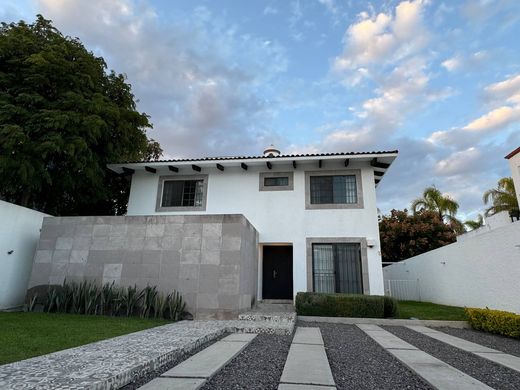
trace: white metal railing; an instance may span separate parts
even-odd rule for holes
[[[419,301],[421,300],[419,284],[419,280],[385,280],[386,288],[386,295],[393,297],[400,300],[414,300]]]

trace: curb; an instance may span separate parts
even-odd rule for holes
[[[434,320],[399,319],[379,318],[362,318],[340,317],[330,317],[308,316],[297,316],[298,321],[311,322],[319,322],[343,324],[347,324],[351,325],[358,324],[368,324],[394,326],[421,325],[431,327],[446,327],[462,329],[469,329],[471,325],[466,321],[456,321]]]

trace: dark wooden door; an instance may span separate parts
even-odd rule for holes
[[[262,293],[263,299],[293,299],[293,250],[292,246],[263,246],[263,286]]]

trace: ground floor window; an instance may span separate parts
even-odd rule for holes
[[[326,244],[312,244],[313,262],[313,284],[315,292],[332,293],[348,293],[363,294],[361,258],[361,249],[359,243],[328,243]]]

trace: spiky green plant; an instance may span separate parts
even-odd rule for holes
[[[154,309],[155,300],[157,295],[157,287],[155,286],[152,287],[148,286],[142,291],[143,297],[141,304],[141,318],[146,318],[150,317]]]
[[[36,292],[28,301],[28,302],[25,306],[25,310],[29,312],[33,312],[34,311],[38,296],[38,295]]]
[[[168,315],[171,320],[176,321],[180,318],[185,309],[185,304],[180,293],[173,289],[172,293],[168,294],[167,298]]]
[[[154,306],[154,317],[157,318],[161,318],[165,317],[166,313],[165,314],[166,309],[167,301],[166,297],[161,293],[159,292],[156,296]]]
[[[86,285],[85,293],[84,297],[85,301],[84,306],[85,310],[85,314],[95,314],[96,305],[100,294],[98,286],[92,282],[88,282]]]
[[[113,308],[115,299],[117,296],[117,292],[115,287],[114,282],[110,283],[105,283],[102,287],[100,293],[99,314],[104,315],[110,315]]]
[[[50,287],[48,291],[47,292],[46,300],[46,304],[44,308],[45,311],[49,313],[56,307],[57,291],[55,287]]]
[[[123,301],[126,312],[126,316],[128,317],[134,314],[136,310],[139,306],[141,300],[143,296],[143,290],[139,290],[136,285],[132,286],[128,286],[124,291],[124,293],[122,296]]]

